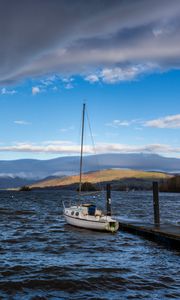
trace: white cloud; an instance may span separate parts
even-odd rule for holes
[[[47,79],[42,79],[41,82],[41,84],[48,87],[49,86],[53,85],[54,83],[55,82],[56,82],[58,78],[57,77],[56,75],[53,75],[46,78]]]
[[[15,90],[10,90],[6,88],[2,88],[1,91],[1,95],[13,95],[17,93],[17,91]]]
[[[127,127],[133,124],[134,123],[138,123],[138,120],[116,120],[118,119],[114,120],[110,123],[106,123],[106,126],[108,126],[112,127],[117,128],[121,126],[123,126]]]
[[[0,146],[0,152],[13,152],[40,153],[63,154],[61,155],[75,154],[79,155],[80,151],[80,146],[72,143],[68,141],[50,141],[50,143],[46,142],[40,144],[40,145],[28,143],[18,143],[14,145],[10,146]],[[155,153],[167,155],[172,155],[178,157],[180,154],[180,147],[173,147],[169,145],[161,144],[138,145],[110,144],[105,143],[101,143],[96,145],[96,153],[136,153],[140,152],[145,153]],[[94,147],[89,145],[84,145],[84,154],[94,154]]]
[[[32,94],[35,95],[39,93],[46,92],[49,90],[54,91],[54,92],[58,91],[59,86],[63,81],[60,77],[59,75],[54,74],[54,75],[46,77],[43,79],[38,80],[40,81],[36,81],[36,83],[37,85],[32,87]]]
[[[62,80],[62,82],[67,83],[73,82],[74,80],[74,78],[70,77],[63,77]]]
[[[34,87],[32,87],[32,95],[36,95],[36,94],[40,93],[40,88],[36,86]]]
[[[129,121],[125,121],[117,120],[113,120],[113,122],[111,123],[105,124],[108,126],[116,127],[123,126],[128,126],[132,123]]]
[[[101,78],[103,82],[110,83],[114,83],[127,80],[131,80],[135,78],[140,72],[140,70],[136,67],[131,67],[126,69],[118,68],[109,69],[107,68],[103,69],[100,75],[100,79]]]
[[[106,83],[112,84],[117,83],[123,81],[131,81],[136,79],[139,75],[151,72],[156,70],[159,69],[158,64],[147,63],[145,64],[136,64],[129,66],[118,67],[110,68],[104,68],[100,71],[98,71],[95,73],[89,75],[84,79],[92,83],[94,83],[100,81]]]
[[[89,76],[85,77],[85,80],[91,82],[89,83],[94,83],[99,81],[98,75],[94,74],[90,74],[92,75],[87,75]]]
[[[97,144],[96,151],[98,153],[104,153],[108,152],[117,153],[136,153],[140,152],[145,153],[153,153],[169,155],[172,153],[173,155],[175,154],[178,156],[180,153],[180,147],[176,147],[176,148],[169,145],[159,144],[153,144],[137,146],[135,145],[134,145],[114,144],[99,144],[98,146]]]
[[[21,125],[29,125],[32,123],[22,120],[17,120],[13,122],[16,124]]]
[[[52,89],[54,92],[58,90],[57,86],[54,86]]]
[[[74,130],[74,128],[75,127],[71,126],[66,128],[61,128],[60,131],[62,132],[66,132]]]
[[[65,90],[66,89],[70,89],[74,88],[73,84],[74,78],[70,77],[64,77],[63,79],[62,77],[62,81],[64,85]]]
[[[155,119],[148,121],[147,120],[144,124],[144,126],[148,127],[161,128],[180,128],[180,114],[176,114],[178,115],[172,115],[161,118]]]
[[[157,37],[163,34],[163,30],[159,28],[156,28],[152,30],[153,33],[155,37]]]
[[[69,83],[65,84],[65,89],[73,89],[74,87],[72,83]]]
[[[41,143],[44,145],[50,145],[48,144],[55,145],[72,145],[72,142],[71,141],[63,140],[48,140],[50,141],[45,141]]]
[[[152,31],[153,35],[157,38],[160,38],[161,36],[161,38],[166,35],[168,35],[172,33],[173,33],[174,29],[174,27],[175,26],[171,25],[164,23],[165,24],[160,24],[159,26],[152,29]]]
[[[178,115],[171,115],[164,117],[147,121],[143,121],[142,119],[124,120],[119,120],[117,119],[105,124],[107,126],[117,128],[121,126],[123,126],[127,127],[132,125],[136,125],[137,126],[133,129],[140,130],[142,130],[144,126],[145,127],[164,128],[169,128],[176,129],[180,128],[180,114],[176,114]]]
[[[12,146],[8,146],[0,147],[0,151],[20,152],[25,152],[44,153],[55,153],[64,154],[75,153],[79,153],[80,149],[80,146],[78,145],[70,145],[67,143],[62,144],[58,144],[54,143],[45,145],[42,144],[40,145],[25,143],[18,143]]]

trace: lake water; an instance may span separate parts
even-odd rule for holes
[[[118,299],[159,299],[180,299],[180,274],[179,267],[180,259],[176,250],[167,249],[163,246],[156,243],[128,233],[119,231],[115,234],[96,232],[75,228],[65,224],[62,214],[62,200],[72,199],[76,197],[74,192],[66,191],[1,192],[0,191],[0,299],[23,299],[27,300],[48,299]],[[112,199],[113,212],[118,219],[129,219],[149,223],[153,222],[152,194],[140,192],[129,193],[121,192],[112,192]],[[180,206],[180,194],[160,194],[161,223],[172,223],[178,226],[180,222],[179,210]],[[98,201],[103,205],[100,199]]]

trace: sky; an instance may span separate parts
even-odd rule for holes
[[[180,158],[180,0],[112,0],[93,0],[89,1],[79,0],[13,0],[0,0],[0,34],[1,38],[0,49],[0,160],[7,160],[25,158],[50,159],[55,157],[79,154],[82,111],[82,103],[86,103],[88,115],[86,117],[84,154],[105,153],[150,153]],[[90,119],[90,131],[87,127]]]

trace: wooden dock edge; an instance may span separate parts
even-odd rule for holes
[[[127,231],[127,232],[142,236],[148,239],[165,245],[169,248],[173,248],[179,251],[180,251],[180,237],[173,234],[167,233],[160,230],[160,228],[147,228],[143,226],[139,225],[136,225],[128,223],[119,222],[119,230]]]

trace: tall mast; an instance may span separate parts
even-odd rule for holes
[[[85,103],[83,103],[83,107],[82,118],[82,124],[81,139],[81,148],[80,163],[80,174],[79,189],[79,193],[81,192],[82,182],[82,171],[83,155],[83,150],[84,134],[84,128],[85,112]]]

